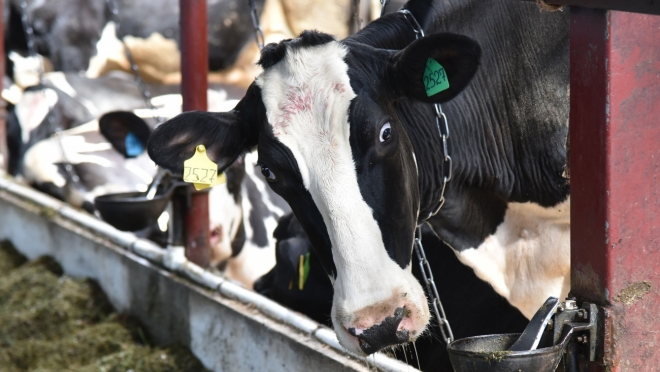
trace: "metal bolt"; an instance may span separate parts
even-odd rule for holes
[[[568,310],[572,310],[577,309],[577,305],[575,300],[566,300],[565,303],[565,309]]]
[[[588,314],[586,310],[584,309],[580,309],[578,312],[578,318],[583,319],[588,319]]]
[[[578,336],[577,339],[578,342],[584,344],[586,344],[588,341],[588,337],[586,336]]]

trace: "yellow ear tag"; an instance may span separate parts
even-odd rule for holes
[[[210,160],[207,155],[205,146],[200,144],[196,148],[196,150],[192,157],[184,162],[184,169],[183,180],[189,183],[193,183],[196,190],[201,190],[227,182],[224,173],[217,175],[217,164]]]

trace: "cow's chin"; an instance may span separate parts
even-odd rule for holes
[[[217,266],[228,260],[232,254],[232,249],[230,245],[227,241],[229,240],[228,237],[219,238],[219,237],[211,235],[210,240],[211,257],[210,262],[211,266]]]
[[[362,286],[362,291],[350,293],[354,295],[362,295],[359,299],[342,298],[336,289],[343,287],[339,275],[336,281],[331,318],[339,343],[350,352],[359,355],[368,355],[387,347],[414,341],[426,331],[430,318],[428,301],[420,284],[414,277],[409,269],[400,270],[396,275],[397,279],[386,280],[376,289],[370,289]]]

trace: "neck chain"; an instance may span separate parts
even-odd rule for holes
[[[449,132],[447,119],[441,108],[440,104],[434,104],[436,125],[439,135],[442,140],[443,162],[443,181],[438,206],[417,226],[414,244],[415,252],[419,262],[419,266],[426,285],[428,295],[431,299],[433,308],[443,340],[448,344],[454,340],[453,332],[447,318],[435,283],[430,265],[426,257],[422,242],[422,234],[421,227],[424,222],[437,214],[445,203],[444,195],[447,183],[452,179],[452,160],[449,155],[447,142],[449,137]],[[410,11],[406,9],[398,10],[411,25],[415,34],[416,40],[424,36],[424,31]]]

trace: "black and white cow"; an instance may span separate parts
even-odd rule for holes
[[[38,142],[27,151],[23,160],[23,176],[26,182],[39,190],[94,214],[94,199],[98,196],[110,193],[146,191],[157,171],[156,167],[144,151],[155,120],[150,118],[146,121],[131,112],[118,111],[105,114],[98,120],[94,120]],[[280,216],[289,211],[288,206],[280,197],[267,188],[263,175],[254,173],[255,159],[249,157],[226,168],[227,183],[209,189],[211,265],[222,267],[226,276],[251,288],[255,280],[269,271],[275,265],[273,232]],[[166,244],[166,237],[154,227],[138,233],[142,236],[158,239],[158,243]],[[166,231],[169,212],[159,223],[160,231]],[[68,163],[71,170],[65,169]]]
[[[427,253],[427,258],[439,285],[438,290],[455,337],[460,338],[489,334],[521,333],[528,323],[527,319],[501,296],[497,294],[489,284],[479,279],[471,269],[461,264],[453,251],[439,240],[430,229],[424,228],[423,233],[423,243]],[[277,264],[270,272],[259,279],[253,287],[256,291],[292,309],[300,312],[321,323],[329,325],[333,292],[332,285],[315,256],[312,245],[302,227],[293,214],[287,214],[280,220],[274,235],[277,240],[276,249]],[[437,327],[431,327],[431,334],[416,340],[415,350],[400,348],[394,351],[397,358],[419,368],[423,371],[453,371],[445,343],[441,341],[442,337]],[[418,280],[423,281],[417,259],[413,257],[413,274]]]
[[[430,317],[426,295],[410,270],[414,229],[426,221],[443,241],[454,249],[459,259],[529,318],[548,296],[565,296],[569,287],[569,188],[563,176],[568,113],[568,25],[566,13],[542,13],[535,4],[505,0],[484,2],[451,0],[436,3],[412,0],[405,5],[429,34],[417,41],[408,18],[400,13],[387,15],[342,42],[317,32],[305,32],[298,38],[264,48],[260,64],[265,69],[231,113],[187,112],[156,128],[147,148],[155,163],[178,172],[199,143],[206,146],[209,155],[223,170],[243,153],[258,148],[260,166],[272,189],[287,201],[304,228],[334,286],[332,321],[341,345],[354,352],[372,353],[386,346],[415,340],[426,331]],[[453,176],[445,191],[446,203],[436,215],[443,182],[442,147],[431,103],[442,103],[452,131],[448,149],[453,161]],[[450,87],[438,93],[426,94],[423,77],[429,58],[444,67]],[[445,31],[459,32],[471,37],[449,34]]]
[[[21,173],[21,166],[25,152],[33,145],[49,137],[56,132],[70,129],[89,122],[108,112],[119,110],[131,110],[146,107],[145,102],[131,75],[117,72],[95,79],[87,78],[76,73],[67,73],[55,72],[42,75],[42,84],[26,88],[13,108],[8,113],[8,136],[7,141],[10,148],[9,159],[9,173],[15,175]],[[149,89],[157,96],[175,93],[179,87],[164,85],[149,85]]]
[[[290,211],[289,205],[269,188],[263,175],[255,172],[256,154],[247,154],[228,168],[232,172],[226,172],[227,184],[213,187],[209,192],[210,241],[212,252],[211,264],[222,268],[226,276],[239,282],[251,289],[256,280],[271,270],[275,265],[275,240],[273,236],[279,218]],[[237,206],[228,208],[233,203]]]
[[[50,58],[56,71],[78,71],[87,69],[90,59],[96,52],[96,45],[107,22],[112,20],[111,14],[108,8],[108,0],[26,0],[28,21],[34,29],[36,49],[38,53]],[[241,49],[254,33],[250,19],[248,2],[236,0],[208,0],[208,23],[209,65],[211,69],[221,69],[230,66],[237,57]],[[179,0],[140,1],[112,0],[116,5],[121,23],[116,35],[121,38],[128,35],[145,38],[156,32],[168,39],[179,40]],[[8,0],[4,2],[5,6],[6,31],[7,50],[21,50],[26,51],[27,47],[23,26],[20,20],[22,0]],[[256,0],[259,9],[263,8],[263,1]]]
[[[145,101],[132,75],[117,70],[104,76],[96,78],[89,78],[77,73],[52,72],[44,74],[39,85],[28,87],[8,112],[8,136],[7,140],[10,150],[8,162],[10,174],[14,175],[22,173],[21,167],[24,153],[32,146],[57,132],[76,127],[96,119],[106,113],[119,110],[136,110],[141,117],[153,116],[171,117],[181,112],[181,99],[178,85],[146,84],[153,97],[151,102],[158,110],[147,109]],[[213,84],[208,93],[209,104],[219,110],[225,107],[243,94],[243,90],[225,85]]]
[[[130,112],[111,112],[101,117],[98,121],[94,120],[38,142],[27,151],[23,160],[24,177],[29,184],[74,206],[93,213],[94,198],[103,194],[137,191],[146,191],[157,171],[156,167],[143,150],[152,131],[145,121]],[[122,153],[115,149],[122,148]]]

